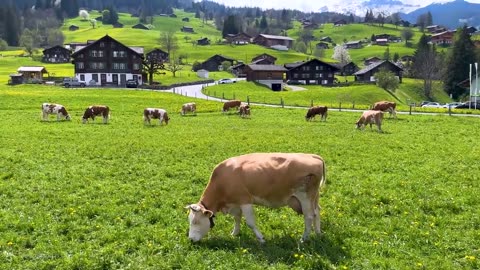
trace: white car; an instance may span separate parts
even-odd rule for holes
[[[236,83],[236,81],[228,78],[224,78],[226,79],[221,79],[216,82],[219,84],[225,84]]]
[[[454,108],[458,106],[464,104],[461,102],[451,102],[453,103],[448,103],[443,106],[443,107],[448,109],[450,106],[450,108]]]
[[[439,104],[441,103],[435,102],[429,102],[421,106],[424,108],[444,108],[443,105]]]

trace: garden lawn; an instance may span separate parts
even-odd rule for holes
[[[401,115],[398,120],[385,119],[382,132],[354,130],[354,124],[360,113],[331,112],[326,122],[304,120],[305,110],[253,107],[251,119],[241,119],[236,113],[220,113],[221,104],[153,91],[94,89],[66,89],[44,86],[0,87],[0,199],[0,269],[298,269],[478,269],[480,254],[478,247],[480,240],[478,143],[480,119],[467,117]],[[232,237],[233,218],[217,214],[215,228],[198,244],[193,244],[185,237],[188,227],[186,205],[198,201],[214,166],[226,158],[250,152],[303,152],[320,154],[325,160],[327,167],[327,185],[321,192],[320,202],[323,234],[300,244],[304,220],[289,209],[256,208],[257,222],[267,241],[264,245],[258,244],[254,235],[243,222],[240,237]],[[92,104],[110,105],[112,118],[109,124],[92,123],[81,124],[83,109]],[[65,105],[73,121],[40,121],[42,102],[55,102]],[[141,113],[145,107],[166,108],[172,118],[167,126],[144,126]],[[198,115],[181,117],[179,113],[182,103],[197,101]]]

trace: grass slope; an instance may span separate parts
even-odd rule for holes
[[[125,90],[66,90],[43,86],[19,86],[0,90],[0,125],[4,127],[0,137],[0,269],[7,269],[234,269],[478,269],[480,208],[477,154],[472,147],[480,135],[476,118],[437,116],[402,116],[397,120],[386,119],[383,133],[353,130],[358,113],[332,112],[326,122],[304,120],[304,110],[253,107],[251,119],[242,119],[235,114],[221,115],[219,103],[197,100],[198,116],[179,116],[180,105],[193,99],[166,93]],[[260,245],[243,222],[240,237],[230,237],[233,218],[218,214],[215,227],[199,245],[192,245],[185,236],[188,225],[184,206],[198,200],[214,166],[225,158],[249,152],[307,152],[319,154],[325,158],[327,166],[327,185],[320,197],[323,234],[303,244],[298,243],[303,227],[303,219],[287,209],[256,208],[259,229],[264,233],[268,243]],[[40,122],[40,104],[46,101],[58,102],[66,106],[74,119],[69,122]],[[107,125],[97,123],[79,124],[84,108],[92,104],[108,104],[112,109],[112,121]],[[142,109],[150,106],[167,108],[172,118],[168,126],[143,126]]]

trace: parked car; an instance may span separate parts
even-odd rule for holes
[[[285,82],[289,85],[304,85],[304,82],[297,80],[288,80]]]
[[[466,102],[462,104],[455,107],[455,109],[470,109],[468,108],[480,110],[480,101],[477,101],[476,106],[475,108],[475,102],[473,102],[469,101],[471,102]]]
[[[429,102],[421,106],[423,108],[443,108],[443,107],[440,103],[436,102]]]
[[[137,88],[138,86],[138,82],[136,80],[130,79],[131,80],[127,80],[126,83],[126,87],[129,88]]]
[[[224,78],[226,79],[221,79],[216,82],[219,84],[225,84],[236,83],[236,81],[228,78]]]
[[[63,82],[63,86],[67,88],[72,87],[84,87],[86,86],[86,82],[80,81],[79,82],[78,78],[64,78]]]
[[[448,103],[443,106],[443,107],[448,109],[449,108],[456,108],[458,106],[464,104],[461,102],[450,102],[452,103]]]
[[[430,101],[423,101],[418,105],[421,107],[426,104],[430,103]]]

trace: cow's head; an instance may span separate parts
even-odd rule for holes
[[[210,230],[215,225],[213,220],[214,216],[213,212],[207,209],[201,204],[191,204],[185,207],[185,208],[190,210],[188,218],[189,218],[190,228],[189,227],[188,237],[191,241],[196,242],[202,239]]]
[[[65,121],[66,120],[70,121],[71,119],[70,115],[68,113],[65,117]]]

